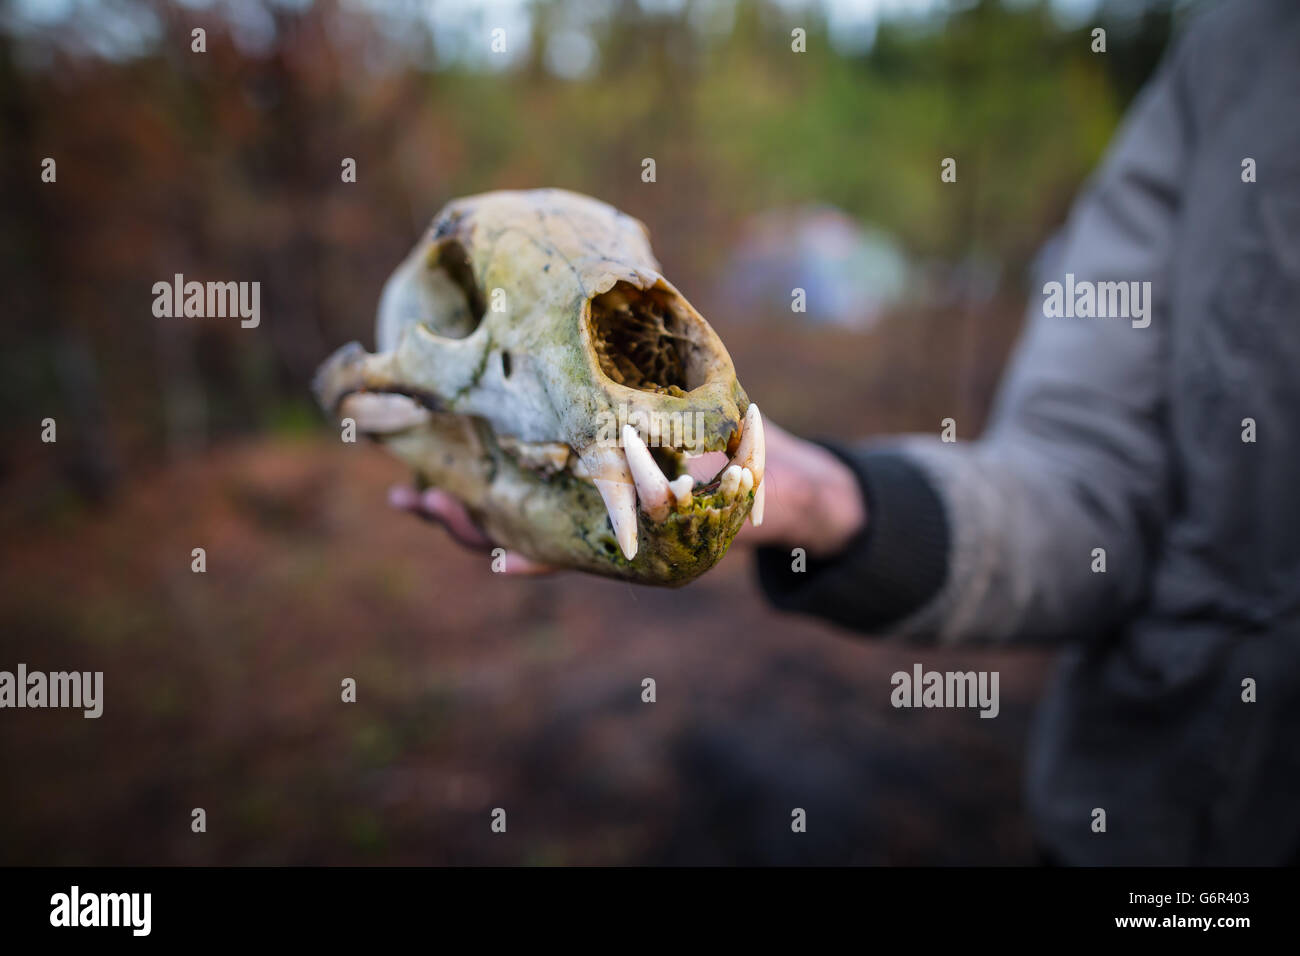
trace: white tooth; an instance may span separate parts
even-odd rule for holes
[[[631,560],[637,552],[638,543],[637,539],[636,490],[622,450],[615,446],[593,445],[580,453],[580,460],[584,470],[589,476],[599,492],[606,507],[620,548],[627,559]]]
[[[740,491],[742,495],[747,495],[754,488],[754,478],[751,470],[747,467],[742,469],[740,485]]]
[[[720,480],[719,491],[724,499],[734,498],[739,490],[742,478],[742,469],[735,465],[731,465],[724,472]]]
[[[401,431],[428,422],[431,414],[426,408],[407,396],[395,393],[355,392],[341,400],[338,413],[339,419],[352,418],[356,423],[356,427],[364,433],[387,433]]]
[[[598,479],[621,482],[630,485],[633,481],[623,451],[616,445],[594,444],[578,452],[579,461],[575,464],[575,473],[581,471],[582,475],[593,480]]]
[[[690,474],[683,474],[668,484],[675,495],[678,510],[686,510],[691,504],[693,497],[694,480]]]
[[[766,484],[756,486],[754,493],[754,499],[750,514],[751,521],[755,527],[759,526],[763,523]]]
[[[741,437],[733,463],[751,470],[756,488],[762,485],[765,465],[765,442],[762,419],[758,407],[755,403],[750,403],[743,420]]]
[[[661,522],[668,514],[674,499],[670,484],[656,463],[634,427],[625,424],[623,431],[623,444],[628,466],[635,482],[636,491],[642,508],[650,518]]]
[[[638,536],[636,510],[636,493],[633,484],[603,479],[594,479],[594,483],[606,506],[617,541],[624,555],[629,561],[636,556],[638,545]]]

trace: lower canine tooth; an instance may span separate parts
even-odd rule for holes
[[[754,488],[754,479],[752,471],[748,468],[742,468],[741,473],[740,490],[741,494],[746,495]]]

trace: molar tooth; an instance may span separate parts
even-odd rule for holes
[[[750,402],[743,421],[741,437],[733,462],[742,467],[748,467],[752,473],[755,487],[761,487],[765,465],[765,441],[762,419],[757,404]]]
[[[742,469],[735,465],[731,465],[724,472],[719,483],[719,492],[724,500],[734,498],[739,490],[742,479]]]
[[[691,505],[693,498],[694,479],[688,474],[684,474],[668,483],[676,499],[677,510],[685,511]]]
[[[674,498],[670,484],[654,460],[635,428],[626,424],[623,429],[623,444],[628,466],[632,474],[642,509],[655,521],[661,521],[667,516]]]

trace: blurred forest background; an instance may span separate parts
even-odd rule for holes
[[[487,189],[559,186],[598,196],[646,222],[666,274],[722,334],[747,390],[773,419],[801,433],[854,438],[957,422],[961,438],[975,437],[1020,324],[1029,264],[1056,227],[1190,4],[1161,0],[1089,3],[826,0],[391,0],[0,0],[0,272],[6,311],[0,372],[1,668],[105,670],[106,701],[100,721],[55,711],[0,714],[0,863],[212,863],[1032,862],[1019,800],[1020,747],[1049,658],[1034,652],[927,651],[859,639],[767,611],[738,555],[683,592],[659,592],[578,576],[504,581],[433,529],[386,510],[383,491],[405,476],[379,449],[342,445],[313,408],[306,384],[319,361],[348,339],[370,344],[381,283],[447,199]],[[1002,716],[892,710],[888,675],[918,659],[937,669],[1001,669]],[[151,285],[173,277],[262,282],[262,321],[153,318]],[[489,810],[509,810],[509,836],[489,834]],[[809,809],[809,834],[790,835],[793,806]],[[807,314],[790,312],[791,286],[810,288]],[[358,704],[338,702],[344,676],[359,680]],[[190,808],[207,809],[209,833],[190,833]],[[642,677],[657,678],[659,703],[640,703]],[[208,573],[191,573],[190,550],[207,548]],[[939,182],[942,158],[957,159],[957,183]],[[57,445],[40,442],[45,417],[57,419]],[[1095,26],[1107,29],[1107,53],[1090,51]],[[490,51],[490,30],[506,29],[506,53]],[[341,182],[342,158],[357,160],[357,182]],[[807,53],[791,52],[793,28],[807,30]],[[641,181],[642,158],[656,159],[657,183]],[[193,28],[206,29],[207,53],[191,52]],[[45,157],[57,160],[57,182],[40,181]]]

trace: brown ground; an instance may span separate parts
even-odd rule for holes
[[[1038,656],[939,653],[858,641],[813,622],[776,616],[763,605],[739,554],[686,590],[658,591],[574,575],[524,581],[491,574],[486,559],[456,550],[441,532],[383,508],[384,490],[401,469],[372,446],[266,442],[221,450],[139,481],[109,515],[27,540],[4,555],[7,668],[104,670],[106,710],[97,722],[66,711],[7,711],[0,743],[0,843],[6,863],[498,863],[1020,861],[1028,856],[1018,797],[1019,751],[1029,704],[1044,668]],[[896,711],[888,705],[889,674],[917,660],[933,668],[1000,668],[1003,716],[983,721],[972,712]],[[808,809],[809,832],[796,838],[788,828],[791,807]],[[208,813],[208,833],[190,832],[190,809],[201,805]],[[507,835],[489,832],[489,812],[507,809]],[[190,550],[207,548],[207,574],[190,571]],[[358,703],[340,702],[340,680],[358,681]],[[657,680],[658,702],[640,702],[641,679]]]
[[[6,633],[0,668],[104,670],[106,705],[99,721],[57,710],[0,712],[0,863],[224,863],[1031,862],[1020,799],[1021,750],[1048,661],[1041,654],[938,651],[863,640],[810,620],[778,615],[765,606],[740,553],[681,591],[648,589],[575,574],[522,580],[491,574],[487,557],[460,551],[441,531],[385,507],[386,487],[406,477],[400,465],[371,444],[343,445],[322,431],[294,439],[268,437],[221,445],[167,466],[134,467],[117,495],[97,511],[67,504],[39,463],[10,477],[0,512],[0,616]],[[954,413],[963,437],[974,433],[1013,327],[971,317],[965,326],[921,314],[878,335],[720,326],[747,388],[775,419],[803,433],[849,436],[927,426]],[[971,711],[894,710],[889,675],[918,661],[931,669],[999,669],[1002,716],[986,721]],[[495,806],[507,809],[508,833],[491,834],[488,815]],[[790,833],[793,807],[808,810],[808,833]],[[358,703],[339,701],[345,676],[358,682]],[[190,832],[193,807],[207,810],[208,832]],[[195,546],[207,549],[207,573],[189,570]],[[656,679],[658,702],[641,703],[641,680]]]

